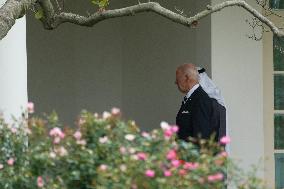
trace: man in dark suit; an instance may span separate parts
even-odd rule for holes
[[[199,84],[199,75],[195,65],[191,64],[185,64],[178,67],[176,71],[176,83],[178,87],[179,91],[186,95],[183,101],[179,111],[176,118],[176,123],[180,129],[177,134],[178,138],[187,141],[189,137],[195,138],[200,137],[204,139],[209,139],[213,133],[215,136],[215,141],[218,141],[219,135],[219,131],[220,125],[218,119],[219,115],[215,108],[218,107],[216,100],[209,97],[208,95]]]

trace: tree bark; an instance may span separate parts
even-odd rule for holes
[[[195,15],[190,17],[187,17],[181,14],[176,13],[170,10],[165,8],[156,2],[141,3],[139,4],[123,8],[111,10],[105,10],[99,11],[89,16],[83,16],[76,14],[71,13],[63,12],[56,13],[54,8],[50,0],[40,0],[36,2],[36,0],[7,0],[5,4],[0,8],[0,39],[3,39],[14,24],[15,20],[23,16],[28,8],[32,6],[34,3],[38,3],[43,11],[43,16],[40,20],[42,21],[44,28],[49,29],[54,29],[63,23],[69,22],[77,25],[90,27],[104,20],[120,17],[129,16],[133,16],[136,14],[144,12],[152,12],[164,17],[176,23],[183,25],[187,27],[192,27],[196,25],[197,21],[209,15],[220,11],[228,7],[238,7],[243,9],[247,11],[252,15],[261,21],[264,25],[268,26],[273,33],[278,36],[284,36],[284,32],[282,31],[272,22],[265,16],[248,4],[243,0],[229,0],[213,6],[208,5],[205,10],[201,11]]]
[[[7,0],[4,5],[0,8],[0,39],[2,39],[7,35],[8,31],[12,28],[16,21],[18,19],[22,17],[26,14],[26,10],[37,0]]]

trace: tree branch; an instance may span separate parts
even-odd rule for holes
[[[129,16],[133,16],[136,14],[146,12],[152,12],[157,14],[176,23],[189,27],[195,26],[196,22],[201,19],[213,13],[218,12],[225,8],[234,6],[239,7],[244,9],[258,19],[263,23],[268,26],[273,33],[279,37],[284,36],[284,32],[280,30],[277,26],[266,17],[259,12],[243,0],[229,0],[213,6],[208,5],[206,9],[200,12],[193,16],[189,17],[174,12],[161,6],[158,2],[153,2],[143,3],[123,8],[111,10],[107,10],[99,11],[89,16],[83,16],[76,14],[64,12],[56,13],[54,8],[50,0],[39,0],[38,2],[43,11],[44,16],[40,19],[46,29],[53,29],[57,28],[60,24],[68,22],[68,23],[72,23],[77,25],[90,27],[104,20],[120,17]],[[13,25],[16,19],[22,16],[25,9],[23,3],[27,6],[31,6],[36,0],[8,0],[5,4],[0,10],[0,40],[4,37]]]
[[[27,8],[31,6],[37,0],[20,0],[22,1],[16,0],[7,0],[4,5],[0,8],[0,39],[3,39],[15,23],[16,19],[23,17],[26,13]]]
[[[240,7],[244,9],[250,13],[270,28],[272,32],[278,36],[284,36],[284,32],[280,30],[277,26],[266,17],[259,12],[244,1],[242,0],[231,0],[212,6],[207,6],[206,10],[202,11],[191,17],[187,17],[176,13],[163,7],[159,4],[155,2],[142,3],[137,5],[131,6],[125,8],[110,10],[95,13],[87,17],[71,13],[67,13],[63,12],[57,15],[54,15],[54,23],[48,28],[51,29],[58,27],[61,24],[67,22],[72,23],[78,25],[91,27],[98,23],[98,22],[112,18],[128,16],[133,16],[136,14],[144,12],[153,12],[166,18],[176,23],[183,25],[187,27],[191,27],[195,22],[213,13],[220,11],[225,8],[230,7],[236,6]]]

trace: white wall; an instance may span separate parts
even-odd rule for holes
[[[213,15],[211,24],[212,28],[211,41],[212,39],[212,75],[214,80],[222,90],[226,101],[228,118],[229,133],[232,139],[231,147],[230,148],[232,157],[243,160],[242,165],[247,168],[247,165],[254,164],[260,159],[264,157],[263,122],[263,95],[262,52],[262,41],[254,41],[248,38],[245,34],[251,34],[251,29],[245,21],[245,19],[251,19],[250,15],[238,7],[235,7],[224,10]],[[213,0],[211,4],[216,4],[220,0]],[[248,3],[255,5],[253,0],[248,1]]]
[[[27,68],[26,45],[26,20],[24,16],[23,18],[19,19],[16,23],[12,28],[4,39],[0,41],[0,97],[0,111],[3,112],[6,119],[10,119],[12,115],[16,117],[20,116],[22,112],[22,108],[26,107],[27,101]],[[0,6],[6,1],[4,0],[0,0]]]

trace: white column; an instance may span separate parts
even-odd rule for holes
[[[232,157],[238,159],[242,160],[241,164],[243,168],[248,168],[252,164],[257,164],[259,159],[264,157],[263,107],[263,92],[262,41],[256,41],[249,39],[246,35],[251,34],[252,30],[249,25],[245,20],[253,17],[244,10],[238,7],[231,7],[212,15],[211,25],[212,31],[211,35],[212,49],[212,78],[221,89],[226,101],[228,118],[229,134],[232,140],[230,150]],[[223,2],[223,0],[212,0],[212,4]],[[249,0],[248,3],[256,7],[254,0]]]
[[[25,17],[24,17],[16,21],[16,23],[9,32],[7,36],[0,42],[0,111],[4,113],[5,118],[7,119],[11,118],[11,115],[18,117],[22,112],[21,108],[25,107],[27,103],[27,66],[26,43],[26,21]],[[1,7],[6,0],[0,0],[0,5]]]

